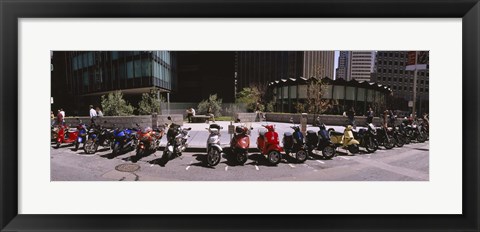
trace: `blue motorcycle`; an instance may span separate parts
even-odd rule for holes
[[[122,129],[116,128],[113,132],[113,141],[111,145],[112,151],[111,155],[114,157],[120,154],[135,150],[135,148],[137,143],[136,140],[136,134],[134,129]]]

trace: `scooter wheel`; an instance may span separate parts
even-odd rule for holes
[[[79,147],[79,144],[76,140],[74,143],[74,150],[77,151]]]
[[[322,151],[323,158],[326,159],[332,159],[335,155],[335,147],[330,146],[326,146]]]
[[[210,149],[210,150],[207,155],[207,159],[206,159],[208,167],[209,166],[216,166],[220,161],[221,157],[220,152],[216,149]]]
[[[273,150],[275,151],[270,151],[267,156],[269,162],[273,165],[278,165],[276,164],[280,163],[282,156],[281,158],[281,153],[277,151]]]
[[[296,159],[298,163],[302,163],[306,161],[308,157],[307,151],[303,149],[301,149],[297,151],[295,155],[296,157]]]
[[[357,144],[353,144],[353,145],[348,146],[348,150],[353,154],[355,154],[359,152],[359,146]]]
[[[58,142],[56,142],[55,148],[58,149],[60,147],[60,143]]]
[[[237,163],[241,165],[245,164],[248,158],[248,156],[246,152],[242,153],[240,153],[236,154],[236,159]]]

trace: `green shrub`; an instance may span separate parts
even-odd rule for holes
[[[162,96],[159,100],[156,95],[157,94],[151,93],[143,93],[142,95],[142,99],[139,103],[139,106],[138,111],[140,115],[148,115],[153,113],[157,113],[160,114],[161,110],[160,103],[165,101]]]
[[[206,114],[209,106],[212,107],[212,110],[215,117],[219,117],[223,114],[221,114],[222,106],[222,99],[217,99],[217,95],[215,93],[214,95],[210,95],[208,99],[201,101],[198,106],[198,110],[197,114]]]
[[[133,114],[134,108],[133,106],[129,104],[126,100],[123,99],[123,95],[121,91],[116,91],[108,94],[107,96],[103,95],[101,97],[101,103],[103,110],[104,115],[107,116],[128,116]]]

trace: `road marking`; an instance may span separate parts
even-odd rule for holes
[[[339,157],[346,160],[347,160],[351,159],[343,156],[342,156],[337,156]]]
[[[192,166],[187,166],[186,169],[187,170]]]
[[[319,160],[315,160],[318,162],[322,164],[325,164],[325,162]]]
[[[314,168],[314,172],[317,172],[319,170],[315,169]]]
[[[295,168],[295,166],[294,165],[289,163],[289,166],[293,168]]]
[[[257,165],[255,165],[256,170],[258,171],[259,169]]]
[[[228,166],[225,166],[225,171],[229,170],[228,169]]]
[[[378,150],[375,152],[381,152],[379,153],[386,152],[385,150],[384,150]]]
[[[151,164],[150,167],[153,167],[154,165],[155,164]]]

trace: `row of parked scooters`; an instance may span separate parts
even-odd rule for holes
[[[282,153],[293,158],[300,163],[305,162],[309,156],[319,156],[324,159],[332,159],[336,154],[337,148],[342,148],[353,154],[359,153],[361,147],[365,148],[368,153],[375,152],[379,146],[383,146],[387,149],[391,149],[396,146],[400,147],[413,141],[424,142],[428,139],[428,126],[413,121],[405,120],[398,126],[386,127],[375,127],[371,122],[366,128],[355,131],[351,125],[345,126],[344,132],[338,132],[331,128],[327,130],[326,126],[317,119],[316,124],[319,128],[317,132],[313,130],[307,130],[305,138],[298,125],[291,126],[294,132],[285,132],[282,141],[283,146],[280,145],[280,140],[273,124],[261,125],[265,128],[259,131],[259,135],[257,139],[257,147],[263,157],[272,165],[278,164],[282,159]],[[81,143],[86,154],[94,154],[100,146],[112,149],[111,157],[131,151],[136,151],[133,161],[137,161],[143,157],[153,153],[160,148],[160,141],[165,134],[167,128],[167,143],[162,155],[163,165],[172,159],[181,156],[183,151],[188,147],[188,139],[191,128],[183,128],[179,125],[174,123],[166,124],[164,128],[156,128],[146,127],[142,128],[137,124],[137,128],[118,128],[110,129],[94,122],[89,128],[80,119],[76,129],[72,129],[65,125],[52,126],[52,139],[55,143],[55,147],[59,148],[62,143],[73,143],[76,151]],[[209,134],[206,145],[207,155],[205,161],[206,165],[211,166],[217,165],[223,156],[236,164],[243,165],[248,159],[248,153],[250,145],[250,133],[253,128],[242,125],[236,126],[228,148],[223,148],[220,143],[221,126],[217,124],[210,124],[208,128]]]

